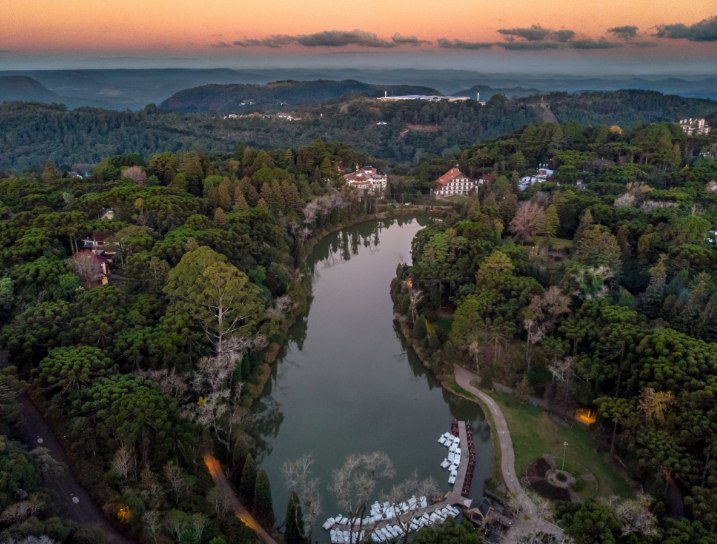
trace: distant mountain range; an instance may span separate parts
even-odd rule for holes
[[[48,102],[59,102],[60,98],[57,94],[48,89],[35,79],[25,76],[0,76],[0,101],[13,101],[20,100],[25,101]]]
[[[363,82],[377,88],[359,91],[381,96],[387,88],[410,87],[430,88],[433,94],[467,95],[474,97],[476,92],[481,92],[481,99],[488,99],[496,93],[511,97],[522,97],[532,94],[556,92],[609,91],[624,89],[651,90],[684,96],[717,99],[717,77],[710,75],[690,77],[662,77],[640,78],[625,76],[595,77],[555,75],[487,74],[463,70],[375,69],[366,70],[329,68],[325,69],[267,69],[242,70],[224,69],[130,69],[11,71],[0,71],[0,102],[19,99],[61,103],[71,108],[84,107],[97,107],[116,110],[139,110],[151,103],[159,104],[182,90],[212,84],[264,84],[274,81],[294,81],[308,82],[322,80]]]

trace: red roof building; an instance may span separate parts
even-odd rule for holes
[[[473,191],[476,186],[476,182],[463,174],[457,165],[456,165],[436,180],[434,193],[436,197],[444,197],[456,195],[466,195]]]

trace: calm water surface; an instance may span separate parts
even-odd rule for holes
[[[437,443],[438,436],[449,429],[451,418],[470,420],[474,425],[478,460],[473,485],[473,498],[480,497],[490,470],[489,430],[479,407],[443,391],[404,342],[394,323],[389,288],[399,262],[410,262],[411,239],[426,221],[418,219],[365,223],[328,236],[315,247],[308,264],[313,276],[313,299],[307,316],[293,328],[290,340],[276,366],[273,378],[255,408],[255,433],[263,451],[257,462],[270,476],[275,512],[278,520],[284,519],[288,497],[281,474],[281,465],[309,453],[315,458],[314,473],[320,480],[323,512],[313,533],[320,542],[328,542],[327,534],[320,526],[326,518],[340,512],[328,488],[332,470],[342,465],[347,455],[354,452],[385,451],[393,461],[397,472],[396,481],[404,480],[416,469],[420,477],[433,476],[444,491],[448,490],[447,473],[438,466],[447,451]]]

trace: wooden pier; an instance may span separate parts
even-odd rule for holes
[[[448,493],[445,500],[446,504],[460,504],[461,506],[470,507],[472,500],[465,497],[464,489],[471,459],[471,454],[475,455],[474,448],[469,447],[469,440],[467,427],[465,421],[458,421],[458,430],[460,442],[461,454],[461,458],[452,492]],[[473,456],[473,466],[475,459]]]

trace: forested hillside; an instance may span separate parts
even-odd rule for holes
[[[427,180],[456,162],[468,173],[492,173],[494,182],[482,187],[477,195],[457,201],[453,217],[420,232],[413,241],[413,266],[400,267],[392,288],[398,309],[412,324],[413,333],[439,375],[458,360],[478,371],[485,389],[496,381],[512,387],[519,400],[539,396],[554,410],[569,417],[577,407],[598,414],[592,435],[606,454],[619,456],[644,494],[633,500],[590,501],[558,506],[555,517],[577,543],[611,542],[712,543],[717,536],[717,391],[717,253],[714,233],[717,226],[717,162],[714,157],[714,140],[689,139],[675,125],[653,124],[626,131],[596,127],[545,125],[528,127],[518,136],[470,148],[452,157],[420,164],[419,169]],[[527,164],[548,163],[556,170],[550,180],[519,193],[517,183]]]
[[[413,94],[437,95],[442,94],[434,89],[422,86],[396,85],[372,85],[353,80],[335,81],[317,80],[315,81],[279,81],[261,85],[242,84],[228,85],[206,85],[183,90],[173,95],[159,105],[160,110],[188,112],[206,112],[229,113],[245,110],[254,111],[258,108],[276,108],[283,104],[289,107],[320,103],[341,98],[353,94],[374,97],[382,96],[387,92],[390,96]]]
[[[85,146],[105,134],[122,134],[158,146],[165,131],[188,143],[193,137],[170,124],[193,119],[225,149],[220,156],[191,151],[99,156],[86,178],[68,177],[49,160],[39,172],[0,178],[0,350],[7,354],[0,399],[15,414],[15,393],[24,388],[62,437],[77,474],[119,529],[141,541],[252,542],[255,536],[230,512],[228,497],[210,478],[211,452],[224,461],[241,499],[268,529],[282,513],[273,513],[267,478],[253,462],[261,447],[246,432],[250,406],[271,369],[264,361],[285,341],[285,328],[305,310],[308,292],[297,267],[314,232],[373,212],[379,200],[343,187],[342,171],[373,160],[366,151],[387,143],[367,140],[363,149],[314,139],[309,145],[262,150],[220,139],[235,120],[150,111],[122,114],[18,104],[4,106],[4,111],[25,111],[31,128],[13,127],[3,138],[28,137],[53,126],[58,137],[83,125]],[[403,176],[392,176],[388,193],[426,192],[438,175],[457,163],[468,175],[492,179],[473,197],[456,200],[447,219],[421,231],[413,242],[413,267],[401,267],[391,292],[438,375],[458,359],[478,371],[486,388],[496,381],[514,388],[519,399],[537,395],[564,414],[580,406],[598,414],[592,437],[607,454],[618,456],[647,495],[636,498],[558,506],[555,517],[579,543],[593,544],[592,520],[600,519],[613,541],[711,544],[717,529],[717,440],[715,392],[717,377],[717,254],[714,231],[717,226],[717,164],[713,137],[689,138],[670,122],[626,127],[547,123],[510,130],[510,136],[451,150],[427,159],[413,148],[417,167],[403,166]],[[473,103],[370,106],[361,100],[332,106],[345,131],[376,130],[375,119],[395,119],[379,129],[404,130],[407,124],[439,124],[449,118],[465,132],[535,115],[535,107],[497,97],[484,108]],[[74,524],[57,532],[52,501],[44,497],[37,463],[16,441],[15,420],[2,409],[0,463],[22,462],[28,477],[12,473],[14,490],[1,496],[0,539],[47,533],[64,542],[82,541]],[[519,192],[517,180],[547,162],[555,171],[549,181]],[[268,135],[274,127],[304,127],[257,119]],[[670,112],[711,104],[675,102]],[[27,496],[37,497],[40,507],[24,508]],[[142,133],[143,122],[158,132]]]
[[[305,145],[317,138],[361,143],[361,149],[386,161],[415,163],[427,156],[456,152],[461,148],[521,130],[525,125],[542,121],[577,122],[629,127],[640,123],[677,120],[686,117],[715,116],[717,105],[714,101],[669,96],[647,91],[622,91],[613,93],[558,94],[509,100],[497,94],[482,107],[475,101],[456,103],[402,102],[382,103],[372,99],[354,98],[322,104],[280,108],[280,112],[293,118],[279,117],[275,108],[269,113],[261,113],[250,107],[237,110],[238,118],[226,119],[222,115],[194,113],[160,112],[152,105],[139,112],[122,112],[85,108],[68,111],[65,107],[23,103],[0,104],[0,124],[5,129],[0,136],[0,171],[21,171],[40,167],[48,158],[67,171],[76,163],[95,164],[103,157],[116,154],[137,153],[147,155],[162,151],[176,152],[198,150],[211,154],[233,152],[239,141],[264,149],[279,146]]]
[[[0,178],[0,350],[5,358],[0,387],[0,542],[45,534],[58,542],[102,542],[96,534],[54,517],[57,508],[43,487],[41,452],[28,453],[17,441],[17,391],[25,389],[61,437],[75,471],[110,520],[122,531],[140,542],[255,543],[254,533],[234,515],[226,488],[214,485],[207,455],[216,455],[227,467],[243,503],[269,531],[275,521],[266,474],[256,468],[252,457],[260,453],[245,429],[249,406],[268,377],[267,353],[276,353],[288,324],[306,308],[307,287],[294,269],[303,256],[303,245],[315,230],[372,212],[373,201],[343,190],[337,182],[338,165],[366,160],[363,154],[345,145],[316,143],[308,147],[267,152],[244,148],[228,161],[195,153],[116,156],[102,160],[90,179],[65,178],[48,163],[40,176]]]

